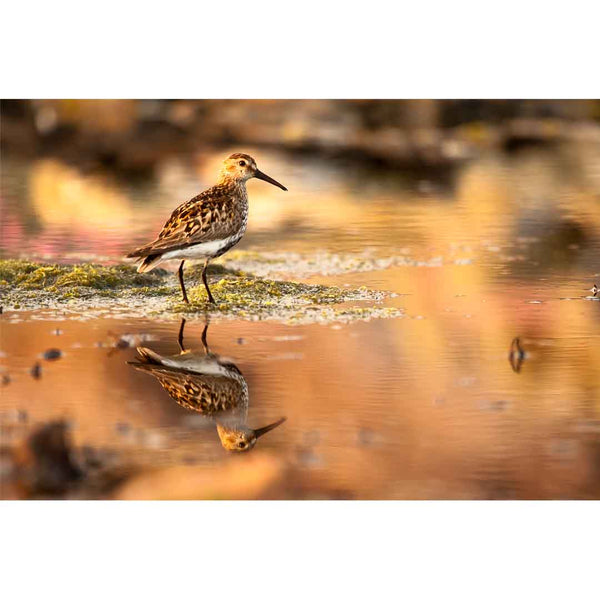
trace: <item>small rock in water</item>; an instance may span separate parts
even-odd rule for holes
[[[40,493],[62,493],[66,491],[83,478],[84,474],[73,460],[73,448],[68,424],[63,421],[56,421],[47,423],[35,430],[25,443],[26,447],[18,454],[19,460],[17,465],[18,475],[28,493],[34,495]]]
[[[42,358],[45,360],[50,361],[59,359],[62,355],[62,353],[60,349],[52,348],[47,350],[42,354]]]
[[[5,374],[2,375],[2,379],[1,379],[3,387],[9,384],[11,380],[10,375],[5,373]]]
[[[35,379],[37,379],[41,378],[42,370],[41,363],[37,362],[31,367],[30,372],[31,376]]]
[[[52,335],[54,335],[59,336],[63,334],[63,330],[56,328],[56,329],[52,331]]]
[[[240,337],[237,340],[237,344],[240,345],[242,345],[246,343],[246,340],[244,338]]]

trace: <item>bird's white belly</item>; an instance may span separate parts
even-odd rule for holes
[[[219,240],[215,240],[172,251],[167,252],[162,255],[161,260],[180,259],[202,259],[215,257],[223,250],[234,245],[241,239],[242,235],[235,235]]]

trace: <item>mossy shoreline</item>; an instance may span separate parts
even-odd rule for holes
[[[210,268],[211,289],[217,301],[217,306],[209,304],[198,268],[192,268],[185,274],[190,304],[183,304],[175,275],[163,269],[157,269],[140,275],[133,266],[120,264],[110,266],[86,263],[69,265],[39,263],[25,260],[0,260],[0,295],[4,311],[35,310],[39,308],[85,310],[114,308],[116,312],[126,310],[147,316],[165,316],[184,313],[188,315],[209,313],[225,317],[255,320],[273,319],[287,322],[367,320],[371,318],[401,317],[401,310],[394,308],[377,306],[387,295],[383,292],[363,288],[355,289],[296,282],[265,279],[218,265]],[[349,306],[358,301],[362,306]]]

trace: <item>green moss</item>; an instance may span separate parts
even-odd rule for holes
[[[165,284],[170,275],[162,269],[157,269],[149,273],[139,274],[134,267],[127,265],[106,266],[95,264],[80,264],[72,265],[44,264],[23,260],[0,260],[0,291],[5,302],[16,307],[22,304],[47,304],[53,302],[80,300],[91,300],[95,297],[119,299],[124,293],[134,293],[147,296],[163,296],[172,293],[173,289]]]
[[[114,289],[126,287],[148,287],[162,284],[165,276],[165,271],[161,269],[150,273],[138,274],[135,268],[127,265],[105,266],[94,264],[62,265],[54,264],[48,265],[22,260],[0,260],[0,286],[16,288],[24,290],[38,290],[57,291],[62,288],[90,288],[96,290]]]
[[[338,304],[354,300],[379,300],[382,294],[364,289],[358,290],[343,289],[324,285],[314,285],[289,281],[275,281],[245,276],[241,277],[227,277],[211,284],[211,290],[217,302],[216,306],[210,305],[203,284],[188,289],[189,306],[181,302],[173,308],[178,312],[192,312],[209,309],[216,312],[234,312],[242,316],[270,312],[275,313],[292,309],[297,310],[301,307]]]
[[[255,320],[272,319],[291,323],[348,321],[352,320],[400,316],[401,310],[371,305],[385,298],[385,293],[362,288],[354,289],[259,278],[244,274],[236,275],[234,271],[220,267],[210,269],[210,286],[218,305],[209,304],[204,286],[200,280],[201,266],[186,270],[186,280],[190,305],[183,304],[175,275],[160,269],[141,275],[133,267],[126,265],[106,266],[93,264],[62,265],[37,263],[21,260],[0,260],[0,292],[5,306],[30,309],[65,306],[72,310],[131,310],[140,315],[167,316],[176,313],[204,313],[208,311],[232,318]],[[371,304],[357,308],[346,303],[365,300]]]

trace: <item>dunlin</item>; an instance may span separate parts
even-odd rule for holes
[[[240,241],[246,229],[248,216],[248,197],[245,183],[252,178],[260,179],[287,191],[284,186],[259,170],[254,159],[247,154],[236,153],[229,156],[223,163],[217,184],[181,205],[173,212],[154,241],[131,252],[127,257],[139,259],[138,273],[147,272],[166,260],[177,259],[181,261],[178,271],[178,276],[184,302],[189,303],[183,277],[183,267],[186,259],[199,259],[204,261],[202,279],[207,292],[209,302],[215,303],[207,281],[207,268],[210,260],[223,255]]]

